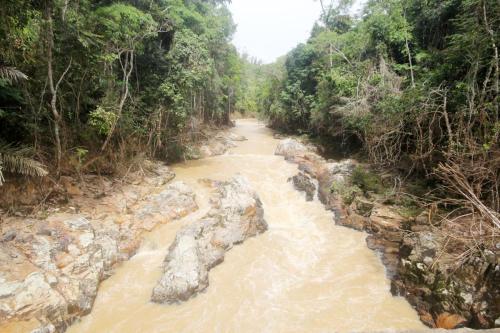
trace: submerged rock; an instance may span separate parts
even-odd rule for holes
[[[267,224],[263,217],[262,204],[258,196],[245,178],[238,176],[227,182],[214,182],[217,191],[211,201],[212,209],[205,217],[179,231],[174,242],[170,247],[164,262],[164,273],[153,290],[151,300],[160,303],[173,303],[186,300],[208,287],[209,282],[208,275],[209,270],[224,260],[224,254],[235,245],[267,230]]]
[[[36,329],[31,331],[30,333],[52,333],[56,332],[56,328],[54,325],[50,324],[46,325],[44,325]]]
[[[288,179],[288,181],[292,182],[295,189],[302,192],[305,192],[307,201],[312,201],[316,192],[316,186],[314,183],[313,179],[308,175],[302,172],[299,172],[298,174]]]
[[[236,134],[231,132],[230,132],[225,135],[225,137],[228,139],[234,141],[245,141],[248,139],[245,136]],[[224,138],[224,135],[223,136]]]

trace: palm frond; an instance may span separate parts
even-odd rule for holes
[[[5,66],[0,65],[0,78],[6,79],[10,82],[16,82],[29,79],[28,78],[28,76],[22,72],[13,67]]]
[[[43,164],[29,157],[32,149],[28,147],[15,147],[10,144],[4,144],[0,143],[0,186],[4,183],[3,171],[20,174],[28,176],[41,177],[48,175],[48,172]]]

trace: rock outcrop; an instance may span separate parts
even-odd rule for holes
[[[287,138],[280,141],[275,151],[275,155],[283,156],[288,160],[293,158],[301,154],[312,152],[313,148],[312,147],[308,147],[300,142],[296,140],[291,138]]]
[[[401,260],[398,269],[398,279],[393,280],[393,288],[396,294],[407,294],[410,302],[423,317],[434,318],[435,322],[430,321],[429,326],[437,325],[441,314],[450,313],[460,317],[465,325],[476,328],[483,328],[500,327],[499,321],[500,317],[500,245],[493,251],[487,249],[479,250],[464,246],[461,241],[448,236],[457,233],[457,228],[464,228],[461,234],[466,235],[473,222],[463,218],[460,224],[444,222],[438,227],[428,224],[423,226],[418,218],[409,222],[401,244],[400,251]]]
[[[220,132],[216,135],[212,136],[198,148],[198,153],[194,154],[194,159],[210,157],[224,154],[230,149],[236,147],[236,142],[243,141],[247,140],[246,137],[227,131],[223,132]]]
[[[349,179],[356,164],[351,159],[338,162],[327,161],[317,154],[314,150],[294,139],[285,139],[280,142],[274,154],[284,156],[286,160],[296,163],[304,173],[318,181],[319,186],[318,190],[319,198],[327,208],[335,212],[335,223],[369,233],[366,241],[369,248],[379,253],[391,283],[391,291],[396,295],[404,296],[417,311],[422,321],[430,327],[449,328],[464,326],[476,328],[485,328],[500,327],[500,242],[495,251],[487,250],[469,254],[468,259],[458,264],[456,258],[461,257],[468,249],[453,244],[452,238],[445,236],[447,228],[464,227],[463,234],[467,235],[470,231],[466,221],[448,226],[442,225],[438,227],[432,225],[425,214],[411,220],[400,215],[394,207],[364,198],[361,190],[349,185]],[[299,186],[298,190],[302,190],[303,186]]]
[[[500,249],[496,252],[485,250],[483,255],[471,253],[468,259],[461,262],[457,261],[466,250],[458,241],[455,245],[453,238],[446,236],[452,234],[449,228],[457,228],[456,224],[448,226],[444,225],[433,226],[428,220],[426,211],[416,218],[409,219],[402,216],[392,207],[363,199],[357,199],[347,208],[348,216],[339,223],[345,226],[368,232],[367,243],[369,248],[378,252],[386,268],[387,275],[391,280],[391,291],[396,295],[404,296],[417,311],[422,321],[430,327],[451,328],[466,326],[476,328],[490,328],[500,326],[494,323],[500,316]],[[468,225],[463,220],[462,225]]]
[[[117,194],[118,198],[113,201],[111,197],[101,200],[109,212],[95,216],[91,212],[81,213],[52,213],[45,219],[7,219],[0,225],[2,238],[0,242],[0,331],[11,322],[27,322],[23,327],[32,327],[34,332],[61,332],[77,318],[87,313],[91,310],[100,282],[111,274],[115,264],[132,256],[140,244],[142,232],[150,230],[159,223],[167,222],[184,216],[197,209],[193,193],[182,181],[146,189],[157,193],[140,197],[137,192],[125,193],[136,199],[129,201],[130,205]],[[157,178],[159,184],[163,183],[160,179],[169,178],[171,174],[161,173]]]
[[[328,161],[316,153],[316,149],[312,146],[306,145],[292,138],[288,138],[280,141],[275,151],[275,155],[284,156],[286,160],[298,164],[299,170],[318,181],[318,197],[323,204],[329,209],[335,212],[337,221],[344,218],[347,213],[340,199],[331,189],[333,183],[342,184],[346,181],[356,166],[356,162],[349,159],[341,161]]]
[[[209,270],[224,260],[225,253],[235,245],[243,242],[248,238],[264,232],[267,228],[267,224],[264,219],[262,205],[258,196],[245,178],[238,176],[227,182],[214,182],[216,192],[211,200],[212,209],[205,217],[179,231],[174,242],[170,247],[164,262],[164,272],[154,289],[152,295],[152,301],[160,303],[173,303],[187,300],[194,295],[208,287],[209,281],[208,274]]]
[[[304,192],[306,196],[306,200],[311,202],[314,198],[316,191],[316,186],[314,180],[308,175],[302,172],[299,172],[298,174],[288,179],[288,181],[292,183],[295,189],[301,192]]]

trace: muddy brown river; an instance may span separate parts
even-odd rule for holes
[[[226,155],[180,164],[173,167],[178,179],[184,181],[195,189],[200,210],[182,220],[160,226],[148,235],[137,255],[121,265],[113,276],[102,283],[92,313],[71,327],[68,332],[75,333],[104,332],[108,333],[227,332],[249,333],[270,332],[370,332],[380,330],[424,329],[416,313],[403,298],[392,296],[389,290],[390,285],[380,260],[365,244],[366,234],[335,225],[331,213],[317,200],[306,202],[302,193],[295,191],[287,179],[298,171],[296,166],[273,154],[278,141],[273,138],[271,132],[256,120],[240,120],[232,131],[248,138]],[[246,176],[260,195],[269,227],[268,231],[237,246],[227,253],[224,262],[210,272],[210,285],[205,292],[180,305],[161,305],[150,302],[151,292],[161,274],[161,264],[178,229],[204,215],[208,206],[206,189],[196,181],[201,178],[227,179],[238,173]]]

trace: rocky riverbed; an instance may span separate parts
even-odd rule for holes
[[[417,311],[422,321],[429,327],[454,328],[460,327],[487,328],[500,327],[500,242],[496,252],[485,250],[483,255],[474,255],[458,266],[454,254],[462,249],[445,250],[450,240],[445,231],[456,228],[456,224],[434,226],[428,218],[428,213],[424,212],[416,218],[404,218],[394,207],[349,192],[349,183],[351,175],[357,163],[351,160],[335,161],[326,160],[320,156],[315,148],[294,139],[284,139],[278,145],[275,154],[284,156],[286,160],[298,164],[300,172],[291,179],[296,189],[305,192],[307,200],[312,198],[316,192],[325,206],[335,212],[337,224],[370,233],[366,240],[368,247],[379,253],[391,282],[391,291],[396,295],[404,296]],[[347,194],[352,203],[346,204],[340,193]],[[316,179],[318,185],[313,184]]]
[[[299,172],[271,153],[277,142],[267,138],[268,132],[250,123],[247,132],[264,143],[256,149],[239,134],[220,134],[203,148],[204,156],[223,154],[238,141],[243,146],[234,158],[228,155],[192,164],[195,179],[213,176],[211,172],[229,165],[230,175],[242,169],[257,187],[275,228],[231,251],[232,255],[246,245],[256,259],[248,269],[245,282],[256,287],[244,295],[250,298],[263,289],[255,301],[261,316],[270,315],[265,322],[291,327],[295,324],[269,314],[269,303],[280,314],[296,313],[298,319],[306,312],[310,323],[319,318],[316,312],[307,310],[313,303],[296,303],[296,296],[314,299],[314,305],[337,310],[325,312],[325,320],[316,322],[326,325],[351,325],[351,320],[357,320],[356,327],[375,325],[407,328],[421,325],[407,303],[390,296],[381,270],[376,274],[377,259],[353,257],[351,250],[374,256],[364,247],[359,233],[331,225],[331,213],[323,210],[316,197],[333,213],[337,224],[368,232],[367,245],[379,253],[392,283],[392,293],[406,297],[418,312],[422,321],[431,327],[494,327],[498,319],[498,253],[492,252],[483,257],[472,257],[458,270],[442,250],[444,241],[424,213],[413,220],[401,216],[394,207],[347,191],[352,174],[359,164],[353,160],[333,161],[322,158],[314,147],[292,139],[281,140],[276,150],[277,154],[298,165]],[[169,249],[158,251],[158,264],[166,254],[162,271],[152,279],[144,300],[155,317],[166,312],[165,322],[183,328],[190,321],[192,309],[151,303],[148,299],[161,303],[177,303],[190,299],[182,305],[202,304],[222,301],[210,291],[221,287],[220,281],[207,289],[209,271],[223,260],[233,246],[268,229],[262,213],[263,206],[255,190],[240,176],[221,182],[208,180],[204,181],[212,190],[209,212],[198,208],[195,192],[186,183],[175,180],[175,174],[166,166],[154,164],[153,172],[142,178],[114,183],[96,178],[92,184],[103,181],[105,190],[89,193],[74,180],[66,178],[63,185],[70,200],[64,205],[50,207],[31,216],[19,214],[3,215],[0,229],[0,332],[61,333],[74,321],[91,311],[101,281],[113,275],[117,265],[135,254],[145,234],[158,226],[188,215],[196,218],[196,222],[182,227]],[[400,307],[392,305],[376,316],[388,315],[382,322],[377,318],[361,319],[343,315],[343,307],[352,308],[351,300],[371,304],[363,313],[373,314],[372,308],[387,306],[376,302],[384,297],[391,304],[406,306],[404,323],[390,315]],[[338,298],[339,284],[350,289],[345,298]],[[297,190],[304,192],[304,202],[286,183],[287,178]],[[383,277],[369,282],[355,278],[370,275]],[[204,320],[215,320],[211,327],[219,324],[211,312]],[[250,321],[247,328],[268,326]],[[302,293],[289,295],[297,283]],[[325,219],[324,223],[308,217],[316,214]],[[378,287],[382,293],[363,298]],[[206,306],[199,305],[196,313],[205,314]],[[190,182],[192,187],[203,193],[196,182]],[[262,278],[262,272],[272,275],[271,280]],[[176,310],[188,316],[179,320]],[[346,254],[349,258],[347,268],[342,261]],[[305,306],[296,309],[287,306],[298,304]],[[353,199],[346,205],[343,195]],[[287,191],[286,205],[281,204]],[[204,295],[193,296],[206,289]],[[248,266],[245,262],[236,271]],[[222,274],[214,269],[210,274]],[[132,327],[126,332],[138,332]],[[358,287],[364,293],[356,294]]]
[[[52,206],[31,216],[25,216],[21,213],[1,215],[0,232],[0,332],[62,332],[75,320],[90,312],[101,281],[112,275],[116,265],[134,255],[141,243],[144,233],[153,230],[157,225],[170,222],[185,216],[198,209],[194,192],[183,182],[174,181],[175,175],[169,168],[159,163],[153,163],[148,177],[135,177],[128,183],[112,182],[94,177],[93,182],[102,184],[98,191],[91,186],[82,185],[69,177],[62,177],[61,185],[68,200],[65,204]],[[202,143],[201,147],[206,157],[222,154],[235,145],[234,141],[240,141],[246,139],[225,130],[215,134],[215,140]],[[7,196],[14,197],[14,191]]]
[[[88,313],[91,309],[98,290],[99,283],[113,272],[114,265],[132,256],[140,244],[142,233],[151,230],[159,223],[165,223],[184,216],[197,209],[194,193],[183,182],[174,182],[155,189],[157,193],[140,198],[139,192],[132,190],[128,194],[137,198],[122,203],[127,206],[120,210],[97,215],[82,213],[60,213],[52,214],[45,219],[7,219],[2,225],[3,240],[0,244],[0,323],[0,331],[7,331],[10,323],[25,322],[27,327],[40,328],[37,332],[45,332],[62,331],[77,318]]]

